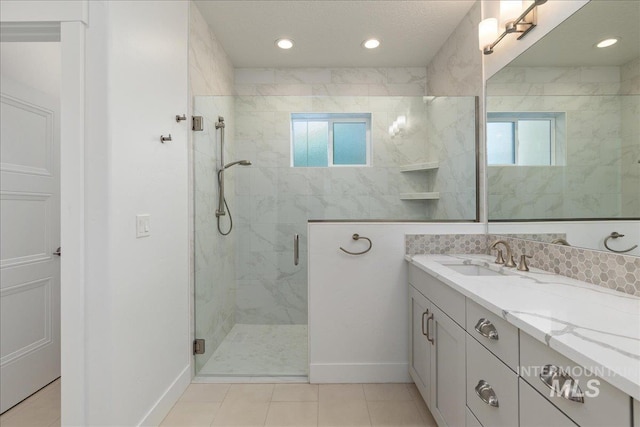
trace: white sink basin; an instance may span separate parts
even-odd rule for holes
[[[469,276],[503,276],[509,274],[502,272],[493,270],[483,266],[471,264],[443,264],[443,266],[447,267],[461,274]]]

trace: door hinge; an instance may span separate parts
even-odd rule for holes
[[[205,340],[203,339],[195,339],[193,345],[193,354],[204,354],[205,352]]]
[[[192,116],[192,130],[195,131],[202,131],[204,130],[203,123],[203,117],[201,116]]]

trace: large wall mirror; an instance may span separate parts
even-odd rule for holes
[[[487,81],[487,100],[488,214],[491,233],[528,235],[553,240],[562,239],[561,243],[595,249],[619,251],[632,255],[640,255],[640,247],[627,251],[640,242],[640,103],[640,2],[592,0]],[[608,39],[617,39],[616,43],[604,48],[597,45]],[[625,235],[617,238],[613,233]]]

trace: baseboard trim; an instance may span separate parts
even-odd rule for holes
[[[191,381],[191,366],[187,365],[147,413],[137,425],[140,426],[158,426],[166,416],[177,401],[187,388]]]
[[[374,363],[370,364],[311,364],[310,369],[309,382],[313,384],[320,383],[404,383],[411,382],[408,370],[408,363]]]

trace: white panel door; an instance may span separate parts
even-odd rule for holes
[[[3,78],[0,89],[0,330],[0,412],[3,412],[60,376],[60,258],[54,254],[60,242],[59,183],[59,102],[36,90]]]

